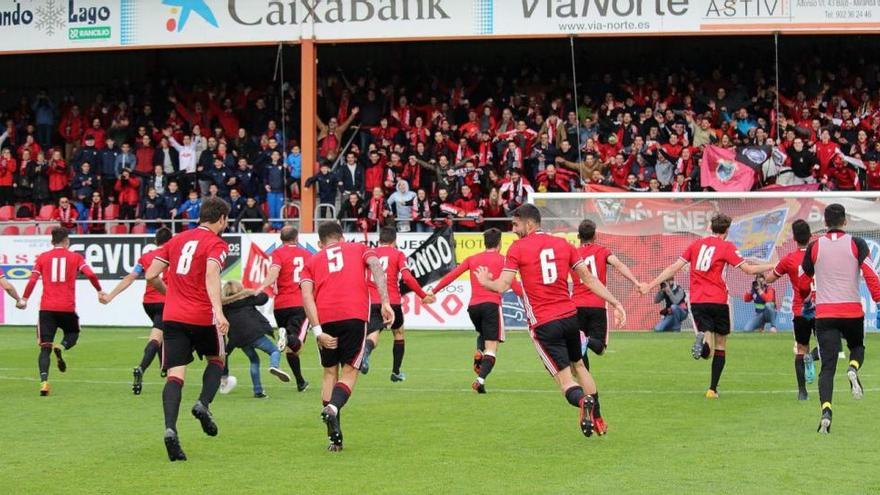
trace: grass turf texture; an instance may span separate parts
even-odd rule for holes
[[[84,328],[78,346],[65,355],[70,370],[60,375],[53,359],[50,377],[52,396],[39,397],[33,328],[0,328],[0,490],[6,493],[277,493],[278,489],[321,494],[333,486],[346,493],[820,493],[880,493],[878,413],[880,409],[880,378],[870,349],[880,342],[880,335],[868,336],[868,360],[862,380],[867,392],[861,403],[852,400],[845,377],[845,361],[839,361],[832,434],[824,437],[815,432],[819,417],[816,384],[810,385],[810,401],[797,403],[790,335],[733,335],[718,400],[705,400],[710,362],[690,358],[691,334],[615,334],[608,354],[591,358],[600,388],[603,414],[611,425],[608,436],[583,438],[577,425],[577,410],[568,405],[543,369],[525,333],[512,333],[487,384],[489,395],[479,396],[471,390],[473,332],[412,332],[407,336],[406,383],[390,383],[391,335],[386,333],[373,355],[370,374],[361,379],[342,416],[346,450],[337,454],[326,453],[325,427],[320,421],[320,375],[312,337],[307,344],[303,368],[313,387],[303,394],[265,372],[268,357],[262,354],[267,400],[253,399],[245,355],[236,352],[230,361],[239,386],[229,395],[218,395],[212,408],[221,434],[208,439],[188,412],[200,389],[203,364],[196,361],[187,377],[178,429],[189,462],[168,463],[162,440],[161,381],[155,363],[147,372],[142,396],[131,395],[130,370],[140,359],[146,331]]]

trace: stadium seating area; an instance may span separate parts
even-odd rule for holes
[[[90,99],[51,94],[39,89],[23,92],[18,105],[3,110],[0,140],[0,221],[53,220],[86,232],[152,231],[165,220],[197,217],[200,197],[218,195],[232,202],[235,217],[249,230],[275,229],[281,224],[270,220],[297,216],[302,187],[315,187],[320,215],[345,218],[351,231],[395,222],[401,230],[428,231],[452,218],[460,230],[480,230],[484,225],[505,226],[487,219],[504,217],[533,191],[615,190],[669,192],[702,190],[700,162],[705,147],[771,146],[779,165],[753,186],[812,184],[833,190],[880,189],[880,96],[877,65],[861,61],[852,65],[817,57],[789,62],[779,96],[767,66],[667,66],[606,70],[584,58],[579,72],[590,73],[574,95],[567,71],[537,62],[522,65],[448,64],[426,73],[422,60],[401,61],[397,71],[339,69],[323,73],[319,80],[318,150],[320,171],[312,177],[302,177],[296,87],[270,87],[212,80],[90,88]],[[8,225],[2,233],[34,232],[33,225]],[[140,221],[133,225],[88,223],[112,220]]]

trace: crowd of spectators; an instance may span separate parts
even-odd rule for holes
[[[77,101],[69,96],[54,100],[42,91],[22,97],[19,105],[4,112],[0,143],[0,203],[35,212],[44,204],[70,205],[59,221],[103,220],[111,203],[116,219],[139,219],[151,230],[168,219],[197,217],[201,197],[216,195],[231,201],[234,219],[252,231],[278,228],[304,187],[314,188],[319,218],[337,216],[351,232],[393,224],[401,231],[427,231],[450,222],[461,231],[510,226],[503,219],[535,191],[564,192],[615,188],[628,191],[701,191],[700,159],[705,146],[772,146],[782,152],[781,169],[755,185],[819,183],[822,188],[841,190],[880,190],[880,96],[877,65],[846,66],[815,58],[790,68],[779,93],[767,70],[666,68],[662,73],[640,73],[630,69],[582,76],[576,101],[570,77],[525,65],[515,69],[463,64],[453,77],[365,71],[357,74],[336,70],[319,77],[317,173],[302,178],[296,88],[209,82],[132,86],[94,95],[93,101]],[[96,223],[87,229],[102,231]]]

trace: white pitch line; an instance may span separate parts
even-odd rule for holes
[[[361,391],[385,392],[390,391],[412,393],[464,393],[473,394],[473,390],[469,388],[405,388],[393,386],[387,387],[357,387]],[[641,395],[688,395],[702,393],[702,389],[696,389],[684,390],[623,390],[619,389],[603,390],[603,395],[616,395],[620,394]],[[759,395],[794,394],[798,391],[793,389],[781,390],[730,390],[722,389],[720,395]],[[523,389],[493,388],[490,393],[509,394],[560,394],[559,390],[545,389]],[[58,380],[62,383],[100,384],[117,385],[130,385],[131,381],[73,380]],[[30,377],[12,377],[0,375],[0,381],[16,381],[37,382],[38,379]],[[145,382],[144,385],[160,387],[164,382]],[[865,388],[864,392],[880,392],[880,388]],[[272,385],[263,388],[278,388],[283,387],[278,385]]]

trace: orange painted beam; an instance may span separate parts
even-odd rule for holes
[[[317,157],[316,111],[317,101],[317,47],[315,41],[311,39],[303,39],[300,44],[301,54],[301,86],[300,90],[301,104],[301,114],[300,119],[301,135],[300,141],[302,153],[302,184],[314,174]],[[314,232],[315,188],[301,187],[300,232]]]

